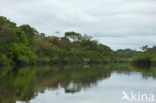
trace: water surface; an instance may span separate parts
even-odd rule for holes
[[[46,66],[42,66],[20,67],[16,68],[10,67],[4,67],[0,69],[0,103],[132,103],[132,101],[124,100],[121,99],[123,95],[123,91],[127,93],[129,97],[133,91],[136,95],[147,94],[148,98],[150,93],[156,96],[156,67],[147,68],[143,68],[134,67],[129,64],[101,64],[99,65],[76,65]],[[144,100],[144,102],[137,101],[133,101],[133,103],[156,103],[156,101],[152,102]]]

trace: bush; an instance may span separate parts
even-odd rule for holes
[[[145,65],[151,65],[152,60],[153,56],[152,54],[148,53],[142,53],[138,55],[133,57],[131,60],[134,64]]]
[[[86,58],[83,58],[83,62],[88,62],[86,63],[90,62],[90,59]]]
[[[2,54],[0,57],[0,62],[1,66],[3,63],[5,65],[11,63],[12,61],[8,59],[6,55]]]

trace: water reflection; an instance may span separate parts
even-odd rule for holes
[[[156,76],[156,69],[155,67],[147,68],[149,69],[143,68],[133,67],[129,64],[108,64],[106,65],[75,65],[55,66],[49,66],[39,67],[35,66],[29,67],[19,67],[21,68],[5,67],[0,69],[0,103],[16,103],[16,101],[27,101],[27,102],[39,95],[37,94],[43,93],[43,95],[45,91],[56,90],[60,88],[63,88],[65,93],[70,93],[72,94],[77,93],[83,90],[85,91],[86,90],[93,87],[96,87],[98,83],[104,80],[107,80],[113,74],[122,74],[130,76],[131,75],[135,73],[141,73],[142,77],[142,79],[155,78]]]

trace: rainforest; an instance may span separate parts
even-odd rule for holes
[[[34,28],[29,25],[23,25],[17,26],[17,24],[11,21],[5,17],[1,16],[0,19],[0,82],[0,103],[63,103],[72,103],[76,101],[76,103],[100,103],[100,102],[104,103],[108,101],[110,103],[114,103],[117,101],[121,101],[118,103],[123,103],[121,100],[121,95],[125,89],[124,93],[132,93],[130,92],[137,93],[143,92],[150,93],[156,95],[155,89],[156,75],[156,45],[150,46],[147,45],[140,47],[140,50],[134,50],[129,48],[123,49],[114,50],[110,47],[99,42],[90,36],[72,31],[65,32],[63,37],[48,35],[44,33],[40,33]],[[125,101],[127,100],[124,100],[124,103],[130,103]],[[112,96],[110,100],[110,96]]]
[[[115,51],[113,50],[109,47],[105,45],[100,43],[96,40],[95,40],[91,37],[85,34],[83,35],[79,33],[73,31],[67,32],[64,33],[64,37],[48,36],[47,37],[45,33],[40,33],[35,29],[29,25],[25,25],[17,26],[16,23],[12,22],[8,19],[5,17],[0,16],[0,64],[3,65],[12,65],[31,64],[53,64],[80,63],[105,63],[126,62],[131,62],[137,64],[145,64],[150,65],[156,63],[156,46],[151,47],[145,46],[141,47],[142,51],[138,51],[129,49],[120,49]]]

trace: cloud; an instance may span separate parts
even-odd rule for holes
[[[41,1],[35,0],[1,0],[0,7],[0,15],[5,16],[15,22],[19,25],[24,24],[29,24],[34,27],[40,32],[44,32],[48,35],[53,35],[52,33],[56,31],[60,31],[62,33],[57,36],[63,36],[64,32],[73,30],[74,31],[90,35],[94,37],[102,43],[112,47],[114,49],[130,47],[131,48],[137,48],[143,44],[147,44],[152,45],[155,43],[156,39],[156,1],[154,0],[76,0],[78,1],[72,0],[39,0]]]
[[[117,48],[118,50],[120,46],[121,49],[127,48],[131,48],[134,49],[139,50],[139,47],[141,47],[145,45],[151,45],[151,46],[155,45],[155,41],[156,35],[153,35],[149,36],[133,36],[117,37],[95,37],[95,39],[100,41],[101,43],[110,45],[112,48],[116,50]]]

